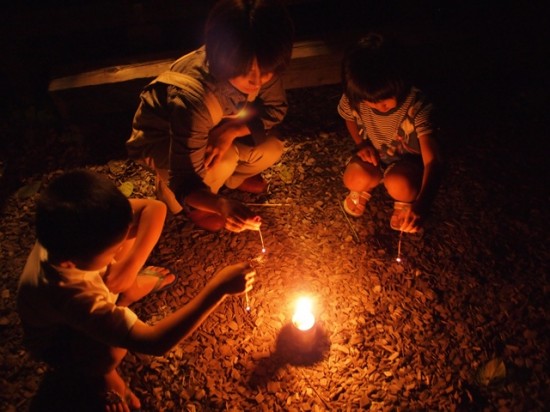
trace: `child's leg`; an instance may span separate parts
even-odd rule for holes
[[[67,361],[67,366],[71,366],[71,372],[75,373],[82,380],[82,384],[87,386],[97,393],[99,402],[104,403],[108,395],[117,394],[132,409],[139,409],[141,405],[139,400],[128,387],[116,369],[125,357],[127,350],[122,348],[108,346],[81,334],[75,333],[71,339],[71,365]],[[116,396],[110,396],[112,402]]]
[[[423,171],[423,166],[421,160],[413,159],[405,159],[394,164],[386,170],[384,177],[384,184],[390,196],[396,201],[410,203],[416,199],[421,186]]]
[[[219,189],[224,185],[226,181],[234,172],[239,160],[239,156],[237,148],[233,144],[215,167],[209,169],[202,177],[204,182],[210,189],[214,193],[218,193]]]
[[[379,184],[383,176],[379,168],[356,157],[354,157],[347,166],[343,176],[344,185],[352,192],[369,192]]]
[[[238,151],[239,162],[233,174],[229,177],[225,183],[227,187],[233,189],[239,187],[245,179],[257,175],[271,166],[281,158],[283,151],[284,145],[282,141],[278,139],[275,135],[272,134],[267,136],[265,141],[258,145],[252,146],[238,142],[234,143]]]
[[[168,270],[160,267],[154,267],[155,275],[138,275],[131,286],[122,292],[117,303],[122,306],[128,306],[152,292],[155,288],[159,289],[175,281],[176,277]],[[120,249],[115,256],[115,261],[121,261],[132,251],[137,233],[133,232],[129,232],[127,239],[123,243]],[[159,283],[159,278],[164,278],[160,281]],[[146,254],[149,255],[150,251]]]
[[[133,284],[130,288],[124,291],[119,297],[117,301],[117,305],[122,306],[128,306],[155,291],[163,288],[176,281],[176,276],[169,271],[168,269],[155,266],[147,266],[145,271],[140,271]]]

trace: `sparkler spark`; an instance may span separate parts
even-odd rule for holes
[[[262,253],[266,253],[266,251],[263,238],[261,231],[261,230],[259,227],[258,230],[261,242],[262,248]]]
[[[246,303],[245,310],[248,312],[252,311],[251,310],[250,302],[249,300],[248,291],[245,291],[245,295]]]
[[[402,261],[401,256],[401,247],[402,237],[403,231],[400,231],[400,233],[398,243],[398,251],[396,260],[397,262],[401,262]]]

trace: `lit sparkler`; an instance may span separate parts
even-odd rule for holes
[[[245,295],[246,303],[245,310],[248,312],[252,311],[251,310],[250,302],[249,300],[248,291],[245,291]]]
[[[403,231],[400,231],[400,233],[398,243],[398,249],[396,261],[400,263],[402,261],[401,256],[401,246]]]
[[[266,253],[266,249],[265,247],[263,238],[262,233],[260,228],[258,226],[258,230],[261,242],[262,248],[262,253]]]

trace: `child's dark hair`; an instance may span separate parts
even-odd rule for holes
[[[294,32],[293,23],[284,5],[278,0],[220,0],[213,8],[209,14],[205,27],[205,43],[207,59],[210,71],[218,80],[225,80],[247,74],[250,70],[254,58],[256,58],[261,71],[265,73],[272,72],[278,75],[284,70],[290,61]]]
[[[374,103],[391,98],[396,98],[399,105],[409,90],[410,86],[399,68],[407,62],[400,61],[396,46],[385,40],[380,34],[370,33],[347,51],[342,64],[342,77],[344,88],[344,92],[348,98],[352,107],[357,109],[361,101],[366,101]]]
[[[38,241],[43,245],[48,252],[50,258],[58,260],[87,260],[97,255],[118,242],[123,240],[132,221],[132,209],[129,201],[112,182],[105,177],[90,171],[78,169],[64,173],[52,181],[41,195],[37,203],[36,220],[36,229]]]

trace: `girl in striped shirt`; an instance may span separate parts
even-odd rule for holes
[[[399,69],[409,63],[400,59],[394,49],[379,35],[373,33],[362,39],[346,53],[342,69],[344,92],[337,107],[356,146],[356,152],[348,164],[343,176],[344,184],[350,191],[344,201],[344,208],[348,214],[357,217],[361,216],[374,188],[383,182],[388,193],[394,200],[394,210],[389,223],[393,229],[411,233],[416,232],[420,229],[437,189],[441,166],[441,160],[435,134],[436,129],[432,121],[432,105],[421,91],[409,84]]]

